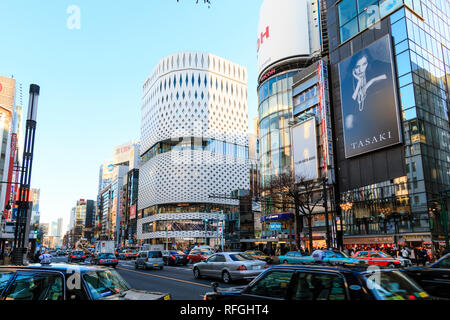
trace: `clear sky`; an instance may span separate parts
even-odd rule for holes
[[[25,115],[28,102],[28,90],[31,83],[40,85],[41,91],[38,112],[31,187],[41,189],[41,221],[48,222],[64,217],[64,229],[68,223],[70,210],[80,198],[96,200],[99,168],[103,161],[112,158],[114,146],[140,139],[140,116],[142,85],[159,59],[175,52],[193,50],[209,52],[248,67],[249,83],[249,130],[253,131],[252,119],[256,117],[257,103],[256,87],[257,83],[257,65],[256,44],[259,9],[263,0],[212,0],[212,5],[196,4],[194,0],[145,0],[49,0],[41,1],[19,0],[1,0],[0,5],[0,75],[13,76],[23,85]],[[80,29],[68,29],[67,22],[72,15],[66,11],[74,4],[80,8]]]

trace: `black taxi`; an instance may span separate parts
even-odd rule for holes
[[[61,263],[52,263],[48,264],[32,264],[25,266],[0,266],[0,301],[9,300],[53,300],[57,301],[72,300],[171,300],[170,294],[166,293],[144,291],[131,289],[127,282],[114,270],[105,267],[93,266],[85,266]]]
[[[323,300],[327,301],[336,300],[340,301],[371,300],[433,300],[437,298],[431,296],[405,274],[398,270],[375,266],[366,267],[355,265],[340,266],[324,264],[314,265],[279,265],[266,270],[246,286],[220,289],[217,283],[213,283],[214,292],[210,292],[205,295],[203,300],[281,300],[318,301]]]

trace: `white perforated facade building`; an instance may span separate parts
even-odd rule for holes
[[[246,68],[211,54],[200,52],[180,52],[161,59],[144,84],[141,117],[141,162],[139,184],[137,238],[149,242],[152,238],[154,243],[170,238],[171,242],[179,242],[186,238],[195,243],[199,238],[206,238],[202,220],[217,218],[217,210],[229,211],[238,205],[237,201],[219,198],[210,198],[214,194],[229,195],[235,189],[249,189],[248,148],[248,121],[247,72]],[[211,228],[206,237],[216,238],[215,228]],[[169,225],[167,232],[165,225]]]

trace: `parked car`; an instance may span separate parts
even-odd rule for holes
[[[180,251],[162,251],[163,258],[165,266],[166,265],[187,265],[188,261],[187,256],[184,252]]]
[[[141,268],[146,269],[150,268],[154,269],[155,268],[159,268],[161,271],[164,267],[164,263],[163,256],[161,251],[141,251],[139,253],[135,263],[135,269]]]
[[[75,266],[68,264],[33,264],[26,266],[0,266],[0,301],[7,300],[55,300],[59,301],[68,300],[170,300],[172,296],[168,293],[152,292],[132,289],[126,281],[114,270],[97,266]],[[79,273],[80,286],[73,286],[73,282],[69,279],[74,276],[74,272]]]
[[[405,274],[398,270],[382,268],[370,271],[363,267],[355,265],[351,266],[305,265],[278,265],[265,271],[246,286],[224,289],[219,289],[217,283],[213,284],[214,292],[209,292],[204,296],[204,300],[415,300],[434,299]]]
[[[412,265],[410,259],[402,259],[402,260],[394,258],[385,253],[381,251],[358,251],[351,257],[357,259],[361,259],[367,261],[369,265],[375,265],[384,266],[388,267],[393,268]]]
[[[70,253],[68,257],[68,262],[85,262],[87,256],[83,251],[79,250],[75,250]]]
[[[340,251],[334,250],[317,250],[312,253],[311,257],[306,255],[301,257],[297,257],[295,263],[304,264],[310,264],[315,263],[318,261],[321,263],[325,262],[326,263],[332,263],[341,264],[345,263],[350,264],[357,264],[368,265],[367,261],[360,259],[350,258],[344,253]]]
[[[410,268],[402,269],[408,276],[412,278],[429,293],[434,296],[443,298],[450,299],[450,253],[442,257],[437,261],[427,266],[423,267],[414,267]]]
[[[116,268],[118,264],[118,260],[115,255],[114,253],[100,253],[91,257],[91,264],[98,265],[107,266],[111,266],[114,268]]]
[[[268,266],[266,262],[253,258],[241,252],[221,252],[213,255],[206,260],[195,264],[193,267],[194,278],[199,279],[203,277],[215,278],[219,278],[225,283],[231,283],[233,280],[252,279],[259,275]]]
[[[203,261],[209,258],[213,253],[211,250],[207,249],[192,249],[189,253],[187,257],[190,263],[195,263]]]
[[[255,259],[261,260],[266,262],[270,264],[271,262],[272,264],[273,260],[270,256],[265,255],[262,251],[254,250],[248,250],[243,253],[249,255]]]
[[[298,263],[302,260],[297,259],[303,257],[302,253],[297,251],[290,251],[292,252],[288,252],[284,255],[280,255],[278,258],[279,262],[285,264],[291,263],[292,264]]]

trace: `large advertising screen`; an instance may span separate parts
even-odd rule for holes
[[[292,128],[292,141],[293,155],[295,179],[298,183],[300,179],[309,180],[313,180],[318,178],[318,165],[317,148],[316,125],[315,117],[307,120]]]
[[[349,158],[401,143],[402,139],[398,107],[396,86],[390,35],[389,34],[339,63],[339,73],[341,89],[341,99],[342,117],[344,132],[345,156]]]

